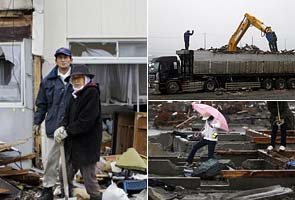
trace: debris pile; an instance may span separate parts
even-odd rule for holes
[[[260,49],[256,46],[254,45],[250,45],[246,44],[242,47],[237,47],[237,51],[235,52],[234,53],[242,53],[259,54],[295,54],[295,49],[289,50],[281,50],[280,52],[276,52],[264,51]],[[211,47],[211,48],[207,50],[210,51],[214,53],[232,53],[234,52],[228,52],[228,45],[224,45],[219,48],[215,48]],[[203,50],[205,49],[201,48],[197,50]]]
[[[40,177],[39,175],[27,169],[23,169],[21,162],[25,160],[32,160],[35,156],[34,154],[22,155],[14,146],[26,143],[30,139],[23,139],[25,140],[20,140],[14,143],[8,144],[0,141],[0,199],[4,199],[11,198],[11,199],[20,198],[25,189],[38,186],[41,184]],[[28,196],[28,193],[23,195]],[[33,193],[31,192],[29,196]],[[24,199],[26,198],[21,198]]]
[[[146,157],[141,155],[133,148],[129,148],[127,151],[120,155],[116,155],[106,156],[101,157],[100,161],[97,165],[97,178],[101,186],[107,186],[106,190],[105,190],[103,195],[111,198],[108,199],[118,199],[116,195],[120,195],[125,194],[125,196],[129,195],[131,197],[141,192],[147,188],[147,162]],[[76,181],[83,184],[83,179],[80,174],[76,176]]]

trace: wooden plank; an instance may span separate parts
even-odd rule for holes
[[[287,130],[287,136],[295,136],[295,130]],[[265,134],[270,135],[272,134],[272,131],[270,130],[261,130],[263,131],[259,131]],[[278,136],[280,136],[281,135],[280,130],[278,130],[277,135]]]
[[[0,18],[18,18],[24,15],[25,14],[21,11],[5,10],[6,11],[2,10],[0,12]]]
[[[116,148],[115,154],[121,154],[127,150],[129,148],[133,146],[134,124],[134,113],[132,112],[122,112],[117,114],[117,125],[116,130],[117,130],[115,134],[116,134],[116,145],[115,150]]]
[[[0,42],[18,41],[22,41],[25,38],[30,38],[32,34],[31,33],[31,25],[26,25],[28,26],[14,27],[0,27]]]
[[[9,171],[4,171],[0,172],[0,177],[8,176],[23,175],[28,174],[29,170],[7,170]]]
[[[29,173],[25,174],[20,174],[16,176],[10,176],[9,179],[12,179],[19,182],[27,184],[33,186],[39,186],[41,183],[40,175],[39,175],[36,173]]]
[[[6,194],[10,191],[9,190],[4,188],[0,188],[0,194]]]
[[[135,112],[134,129],[134,135],[133,146],[137,151],[140,154],[147,155],[147,117],[146,113],[141,112],[137,112],[136,114]]]
[[[0,145],[0,152],[3,151],[10,149],[11,147],[26,143],[30,138],[25,138],[27,139],[20,140],[14,143],[8,144],[6,144]]]
[[[248,177],[271,177],[275,178],[280,177],[295,177],[295,170],[222,170],[221,172],[221,176],[224,178],[231,178]]]
[[[218,155],[253,155],[258,154],[258,151],[256,150],[233,150],[229,149],[231,150],[217,150],[216,153]]]
[[[258,157],[263,159],[271,163],[281,169],[282,168],[284,168],[287,161],[294,160],[295,151],[288,151],[282,152],[278,151],[274,151],[270,153],[269,153],[265,150],[260,150],[262,149],[258,150]]]
[[[19,27],[30,26],[31,28],[32,22],[32,15],[26,15],[22,16],[18,18],[0,18],[0,27],[15,27],[13,28]]]
[[[270,144],[271,140],[270,138],[262,137],[252,137],[252,142],[256,143],[257,144]],[[286,142],[288,144],[295,144],[295,137],[287,137]],[[280,144],[281,143],[280,138],[281,137],[277,137],[276,140],[276,144]]]
[[[33,56],[33,67],[34,79],[33,83],[34,89],[34,102],[35,102],[37,97],[40,85],[42,78],[42,72],[41,74],[42,69],[41,56]],[[41,138],[41,130],[38,131],[40,132],[33,132],[34,139],[33,146],[34,144],[33,150],[36,156],[34,160],[33,158],[33,165],[38,168],[42,168],[43,164],[42,163],[42,157]],[[36,110],[37,109],[35,105],[35,112]]]
[[[30,154],[23,156],[19,157],[15,157],[15,158],[8,159],[1,161],[0,160],[0,165],[5,165],[11,163],[17,162],[23,160],[33,159],[35,156],[35,154]]]

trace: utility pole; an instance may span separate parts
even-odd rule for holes
[[[204,48],[206,51],[206,33],[204,33]]]
[[[287,39],[285,37],[284,42],[285,50],[287,50],[286,47],[286,41]]]

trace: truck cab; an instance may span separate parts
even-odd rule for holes
[[[149,71],[149,78],[150,84],[154,87],[159,91],[163,93],[170,92],[171,89],[174,90],[176,89],[179,90],[179,85],[175,84],[171,85],[172,88],[168,89],[167,85],[170,81],[174,82],[175,81],[179,81],[181,78],[181,71],[180,62],[177,58],[177,56],[164,56],[162,57],[154,58],[151,63]],[[176,87],[178,88],[173,88]]]

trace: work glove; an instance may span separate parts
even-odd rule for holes
[[[57,128],[54,133],[54,139],[57,143],[61,143],[61,141],[65,139],[68,135],[67,134],[64,126],[60,126],[62,127]]]
[[[34,124],[33,127],[33,131],[37,136],[40,132],[40,125]]]

